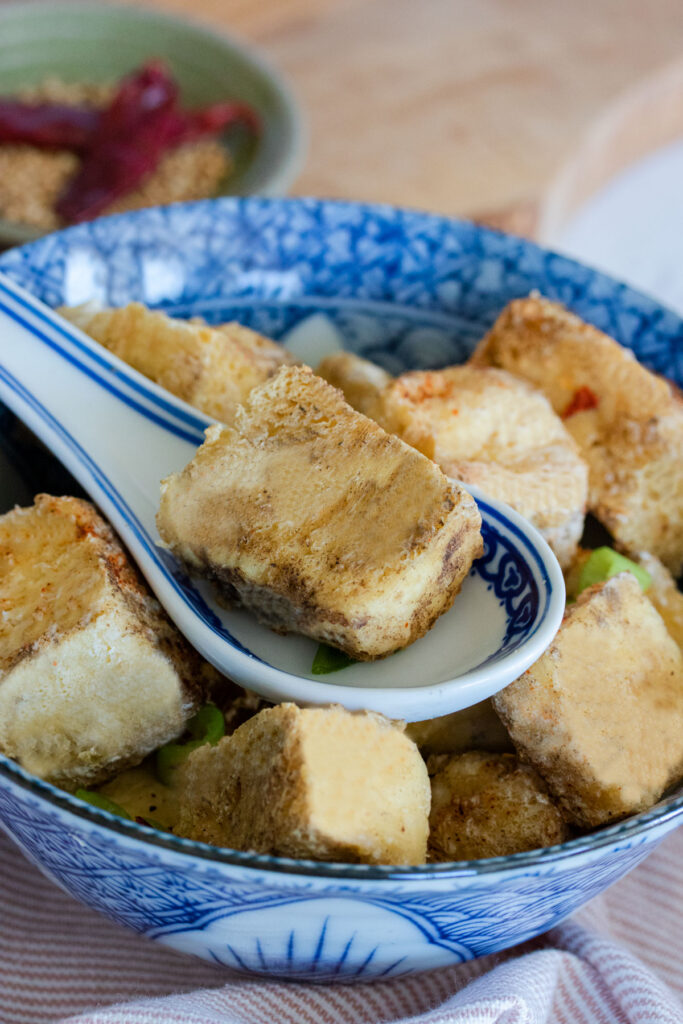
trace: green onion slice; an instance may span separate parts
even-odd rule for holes
[[[590,586],[606,581],[621,572],[628,571],[634,575],[644,592],[651,586],[652,579],[649,573],[636,563],[608,547],[604,546],[596,549],[592,552],[581,568],[578,582],[577,595]]]
[[[357,662],[344,652],[325,644],[320,644],[315,654],[312,666],[312,674],[317,675],[326,674],[342,670],[349,666]]]
[[[84,789],[78,789],[75,793],[76,797],[91,805],[128,820],[132,820],[131,815],[123,808],[118,804],[97,792]]]
[[[214,704],[208,703],[201,708],[188,723],[187,730],[192,738],[188,741],[183,743],[169,743],[159,748],[156,753],[156,775],[161,783],[170,787],[176,769],[185,761],[194,750],[205,744],[216,745],[225,734],[225,719],[223,713]]]
[[[206,703],[194,716],[188,723],[188,729],[193,741],[215,745],[225,734],[225,719],[223,714],[217,706],[211,703]]]

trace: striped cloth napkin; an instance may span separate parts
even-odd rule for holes
[[[415,977],[355,986],[294,984],[245,979],[223,969],[184,957],[138,937],[77,904],[40,875],[4,837],[0,836],[0,1023],[5,1024],[39,1024],[58,1021],[81,1024],[392,1024],[668,1024],[683,1023],[683,885],[679,868],[683,859],[683,829],[666,840],[640,867],[565,923],[538,939],[505,953]]]

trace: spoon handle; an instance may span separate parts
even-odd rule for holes
[[[0,388],[3,400],[65,464],[88,492],[103,505],[112,504],[120,513],[138,520],[144,529],[155,537],[154,516],[158,503],[160,478],[184,466],[203,439],[203,431],[211,421],[150,382],[0,273]]]
[[[171,556],[160,547],[155,515],[158,507],[160,479],[183,467],[201,443],[208,419],[137,373],[0,273],[0,399],[34,432],[71,472],[111,522],[167,611],[195,646],[208,656],[206,632],[230,637],[215,614],[179,570]],[[190,610],[200,615],[196,621]]]

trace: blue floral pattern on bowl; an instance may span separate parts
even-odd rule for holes
[[[587,268],[528,243],[468,224],[424,214],[348,203],[251,199],[206,202],[124,215],[70,229],[0,257],[0,269],[52,306],[94,298],[116,305],[136,299],[178,315],[202,315],[212,322],[235,318],[277,338],[314,313],[325,313],[350,347],[393,371],[462,361],[507,301],[535,289],[561,302],[632,349],[645,364],[683,384],[683,322],[650,299]],[[366,980],[441,966],[508,947],[547,930],[640,862],[683,817],[683,795],[673,795],[646,813],[558,847],[484,861],[405,868],[316,864],[214,849],[114,818],[28,775],[18,766],[0,757],[0,822],[31,859],[78,899],[139,932],[171,946],[250,973],[316,980]],[[488,551],[482,565],[514,592],[524,582],[495,563],[505,553]]]

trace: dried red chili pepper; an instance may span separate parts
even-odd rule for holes
[[[66,221],[79,222],[93,218],[118,198],[130,191],[147,175],[155,169],[173,134],[175,121],[174,110],[177,97],[177,86],[164,65],[157,61],[149,63],[123,81],[109,106],[103,110],[80,169],[56,204],[57,211]]]
[[[100,112],[89,108],[45,103],[31,104],[9,99],[0,99],[0,144],[11,143],[27,144],[41,148],[83,151],[88,147],[100,120]]]
[[[94,218],[118,198],[133,190],[140,181],[155,170],[165,150],[208,135],[214,135],[239,122],[256,134],[260,129],[259,117],[247,104],[237,101],[228,101],[191,111],[183,111],[177,107],[177,85],[162,62],[153,61],[123,80],[109,106],[101,112],[89,112],[90,122],[79,135],[74,132],[74,144],[70,145],[62,134],[59,145],[85,151],[81,167],[57,202],[56,210],[67,221],[78,222]]]
[[[585,386],[581,386],[575,391],[569,404],[562,415],[562,419],[566,419],[579,412],[594,409],[599,405],[599,399],[589,387]]]
[[[180,133],[179,142],[188,142],[206,135],[215,135],[236,124],[242,124],[249,130],[255,134],[260,132],[260,120],[254,110],[246,104],[239,101],[225,101],[192,111],[179,112],[179,123]]]

